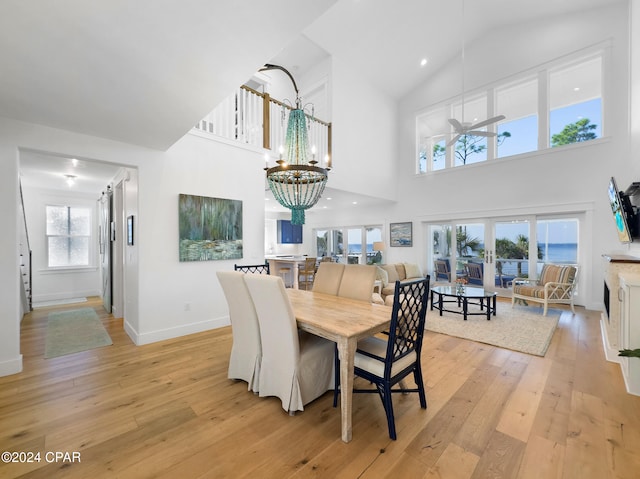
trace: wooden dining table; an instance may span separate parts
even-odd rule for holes
[[[356,348],[358,340],[363,338],[388,329],[390,324],[392,309],[388,306],[350,299],[328,294],[292,289],[286,289],[296,318],[298,328],[313,334],[336,342],[340,361],[341,399],[341,432],[342,440],[347,443],[352,440],[352,407],[354,360]]]

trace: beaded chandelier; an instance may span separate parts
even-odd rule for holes
[[[309,148],[307,134],[307,120],[298,92],[297,86],[292,76],[287,70],[280,66],[267,64],[260,70],[279,69],[284,71],[292,80],[296,94],[296,104],[289,114],[285,140],[284,157],[282,153],[276,162],[277,166],[265,168],[267,181],[272,192],[277,201],[292,212],[291,223],[297,225],[305,224],[305,211],[315,205],[321,197],[327,181],[329,168],[318,167],[314,154],[309,161]]]

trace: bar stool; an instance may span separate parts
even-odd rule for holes
[[[292,287],[292,284],[288,282],[287,277],[290,274],[292,279],[293,278],[292,271],[291,267],[287,266],[283,266],[278,269],[278,273],[281,278],[282,278],[285,285],[285,287]]]

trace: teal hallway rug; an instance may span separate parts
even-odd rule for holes
[[[92,307],[80,309],[49,313],[48,318],[45,352],[45,358],[52,358],[109,345],[113,342]]]

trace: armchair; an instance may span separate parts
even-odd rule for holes
[[[451,282],[451,272],[448,260],[444,259],[438,259],[434,261],[435,271],[435,281],[442,280],[449,282]]]
[[[472,285],[483,286],[483,263],[475,263],[469,262],[464,265],[465,274],[467,279],[468,283]]]
[[[525,278],[514,278],[513,283],[512,308],[517,299],[542,303],[544,304],[544,310],[543,315],[546,316],[549,304],[569,304],[573,313],[575,314],[574,303],[574,295],[578,270],[577,266],[545,264],[542,269],[540,276],[538,280],[532,280]]]

